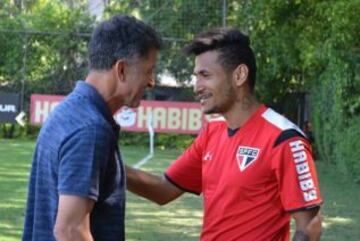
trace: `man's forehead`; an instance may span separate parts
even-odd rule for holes
[[[197,73],[197,72],[204,71],[217,65],[218,65],[218,57],[219,53],[216,51],[207,51],[195,57],[195,63],[194,72]]]

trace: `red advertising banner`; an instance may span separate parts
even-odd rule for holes
[[[65,96],[53,95],[45,95],[33,94],[32,96],[31,94],[30,113],[30,123],[33,124],[40,125],[44,123],[48,116],[51,111],[63,100]]]
[[[122,130],[134,132],[148,132],[148,123],[151,122],[155,132],[162,133],[175,133],[194,134],[198,133],[201,128],[208,118],[203,114],[199,103],[189,102],[150,101],[143,100],[139,107],[135,109],[125,107],[121,109],[114,114],[114,118],[121,127]],[[41,125],[46,119],[51,111],[63,100],[64,96],[46,95],[41,95],[35,94],[31,96],[30,115],[31,124]]]
[[[196,103],[182,102],[154,101],[142,101],[140,105],[137,109],[133,109],[124,107],[114,115],[115,120],[119,123],[122,128],[129,131],[142,132],[148,131],[147,124],[150,118],[155,132],[172,133],[182,133],[195,134],[200,130],[205,120],[200,108],[200,104]]]

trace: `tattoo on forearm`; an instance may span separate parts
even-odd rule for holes
[[[295,233],[292,241],[309,241],[310,239],[308,235],[302,231],[296,231]]]

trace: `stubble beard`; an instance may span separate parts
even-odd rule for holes
[[[237,98],[236,95],[234,88],[229,84],[226,89],[225,88],[222,94],[223,94],[224,98],[221,103],[216,104],[209,109],[203,111],[204,114],[223,114],[227,112],[233,105]]]

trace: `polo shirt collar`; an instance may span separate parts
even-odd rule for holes
[[[74,93],[76,93],[80,95],[88,98],[90,102],[92,102],[100,113],[106,118],[113,127],[115,131],[116,129],[118,132],[120,128],[119,126],[115,121],[111,113],[110,109],[103,98],[94,87],[84,81],[77,81],[74,91]]]

